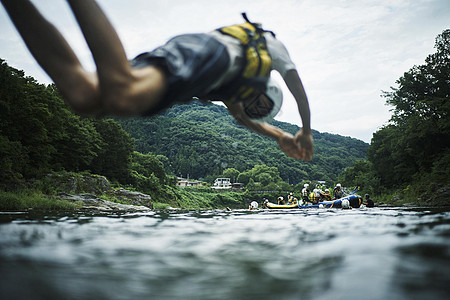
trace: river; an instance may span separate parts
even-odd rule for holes
[[[383,208],[345,210],[341,209],[267,210],[152,211],[143,213],[95,212],[60,213],[50,212],[0,212],[0,299],[271,299],[448,299],[450,292],[450,210],[435,208]]]

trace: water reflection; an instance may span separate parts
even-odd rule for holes
[[[431,209],[375,208],[346,210],[334,209],[289,211],[245,210],[229,211],[221,210],[199,211],[164,210],[141,213],[49,213],[29,212],[0,214],[0,299],[149,299],[398,299],[439,299],[448,293],[448,279],[450,275],[450,214],[447,210]]]

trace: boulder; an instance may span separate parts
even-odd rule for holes
[[[92,194],[85,193],[74,195],[63,193],[59,193],[57,196],[58,199],[64,200],[76,203],[81,204],[81,209],[91,210],[110,211],[147,211],[151,208],[145,206],[129,205],[117,203],[99,198]]]
[[[138,192],[131,191],[121,188],[117,189],[113,189],[106,177],[97,175],[69,173],[70,172],[61,172],[47,175],[43,182],[45,189],[52,193],[57,193],[57,198],[79,203],[82,204],[82,209],[115,210],[126,210],[139,211],[152,209],[153,207],[151,196]],[[116,199],[120,202],[128,204],[122,204],[105,200],[98,197],[104,195],[108,198]]]
[[[145,194],[138,192],[131,191],[121,188],[117,189],[110,190],[108,194],[118,199],[119,200],[128,202],[133,205],[144,206],[153,209],[153,205],[152,200],[150,195]]]
[[[437,189],[436,190],[432,195],[428,195],[425,200],[427,204],[435,206],[450,206],[450,186],[445,186]]]
[[[44,180],[44,183],[48,189],[60,192],[73,194],[84,193],[88,193],[97,195],[102,194],[110,190],[111,186],[108,180],[104,176],[87,174],[87,175],[76,174],[74,173],[63,172],[59,173],[54,173],[48,174]]]

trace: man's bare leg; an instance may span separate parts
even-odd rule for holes
[[[106,110],[116,115],[139,115],[151,109],[161,100],[162,96],[166,89],[166,84],[164,74],[159,69],[152,67],[148,67],[140,69],[132,69],[129,63],[123,46],[115,30],[101,9],[95,1],[87,0],[68,0],[68,1],[84,35],[96,63],[101,99]]]
[[[55,83],[62,95],[75,111],[83,114],[96,115],[103,113],[117,115],[139,115],[149,111],[159,103],[166,89],[166,80],[163,72],[156,68],[151,66],[139,69],[131,69],[126,58],[122,45],[111,25],[95,2],[86,0],[80,1],[71,1],[71,5],[91,50],[100,73],[96,74],[86,72],[83,68],[75,54],[58,30],[44,18],[28,0],[1,0],[9,15],[33,56]]]
[[[97,76],[94,74],[90,74],[84,70],[74,52],[59,31],[43,17],[33,5],[27,0],[1,0],[10,17],[23,39],[29,50],[40,65],[54,81],[62,95],[77,112],[88,114],[95,114],[102,110],[98,91]]]

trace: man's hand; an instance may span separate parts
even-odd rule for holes
[[[304,132],[303,128],[299,131],[295,137],[293,135],[265,122],[262,123],[254,122],[247,117],[243,111],[242,104],[238,103],[232,104],[224,102],[227,106],[230,112],[240,124],[256,132],[272,138],[276,140],[281,148],[287,155],[296,159],[303,159],[306,161],[310,161],[313,154],[313,138],[310,130]]]
[[[300,145],[300,157],[306,161],[310,161],[312,157],[314,152],[313,147],[313,140],[312,133],[311,131],[307,131],[305,132],[302,128],[297,134],[295,138],[295,141],[296,145]]]
[[[310,161],[313,152],[312,147],[313,149],[313,142],[311,134],[303,134],[301,130],[295,138],[290,134],[285,132],[279,136],[278,141],[280,147],[287,155],[296,159],[303,159],[306,161]]]
[[[280,147],[287,155],[294,158],[299,159],[301,158],[300,149],[296,143],[295,144],[294,136],[288,133],[284,132],[278,137],[277,141]]]

